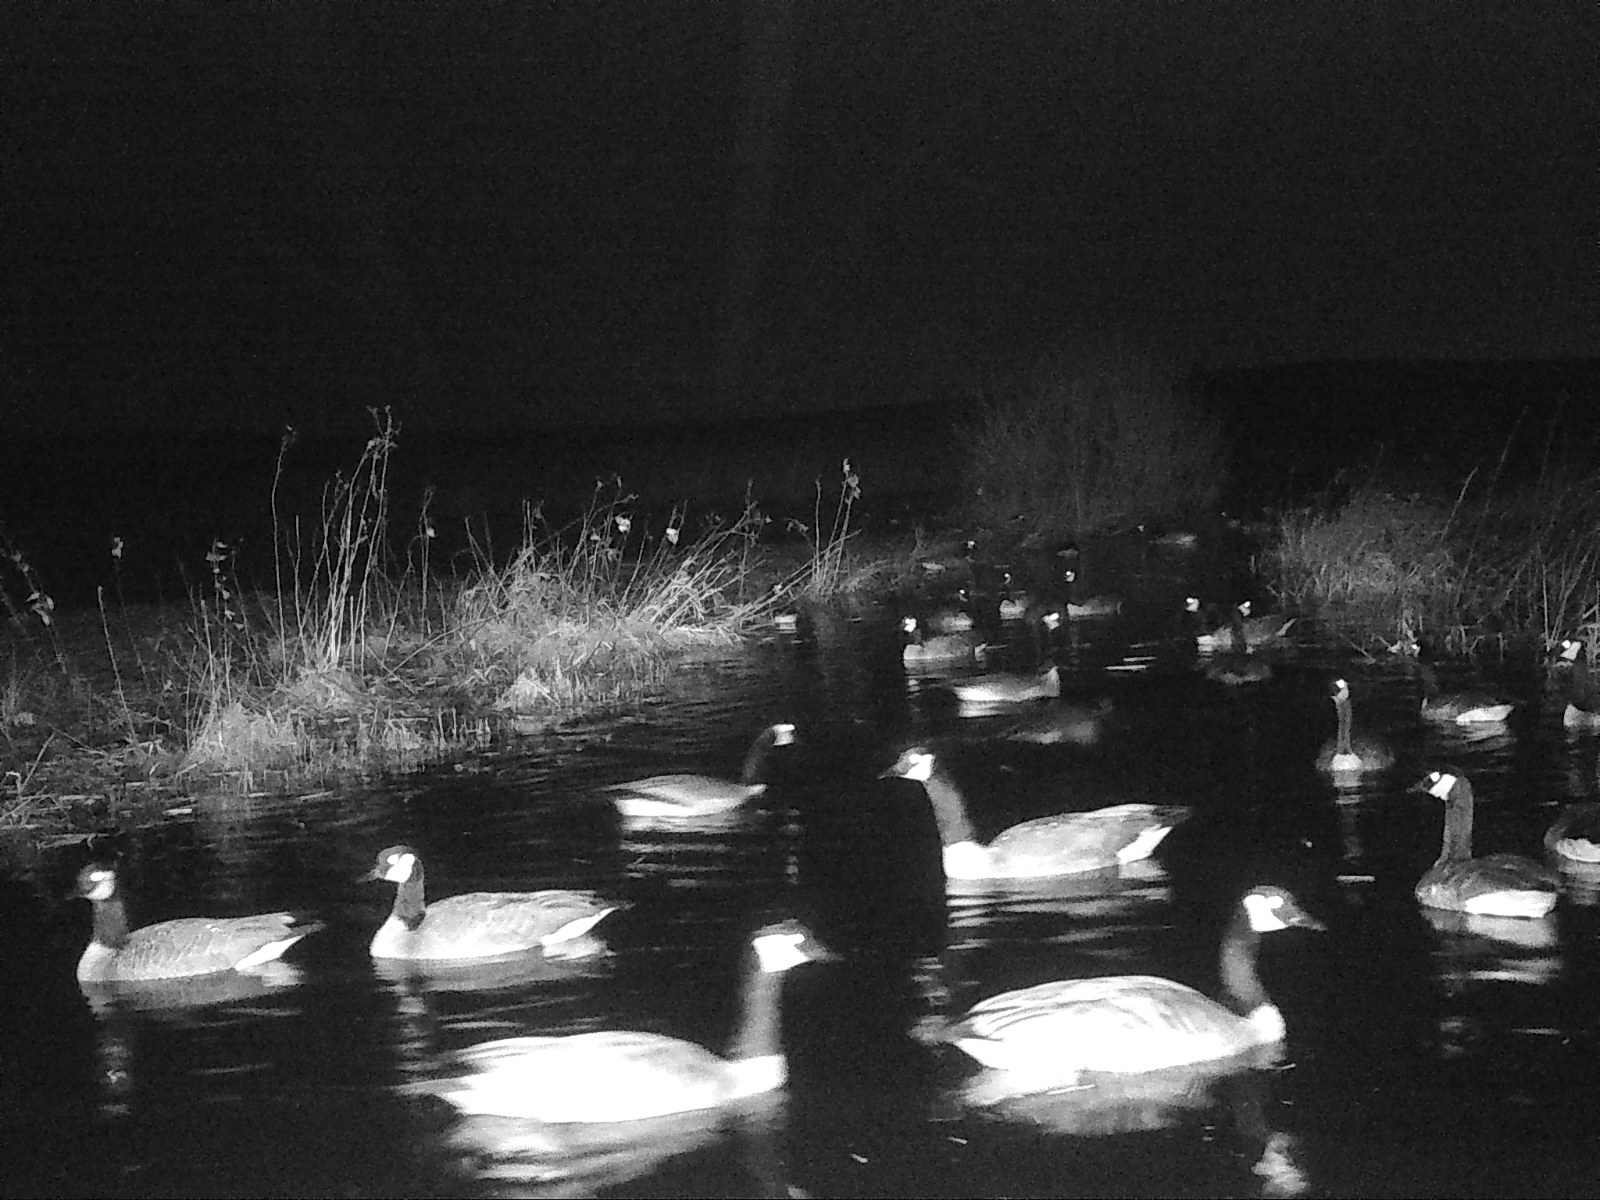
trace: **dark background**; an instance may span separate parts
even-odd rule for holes
[[[407,427],[459,431],[775,413],[959,399],[1048,345],[1106,330],[1203,370],[1297,363],[1593,359],[1597,345],[1594,6],[1539,3],[811,3],[519,3],[7,5],[4,59],[4,414],[7,433],[364,430],[368,405],[393,404]]]

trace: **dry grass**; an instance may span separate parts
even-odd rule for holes
[[[1356,488],[1342,508],[1311,508],[1283,516],[1271,558],[1277,589],[1291,605],[1317,614],[1337,631],[1358,643],[1407,644],[1425,637],[1454,652],[1471,652],[1487,639],[1545,644],[1573,633],[1600,642],[1600,477],[1561,479],[1546,476],[1528,486],[1496,493],[1468,478],[1454,498],[1432,500],[1371,485]]]

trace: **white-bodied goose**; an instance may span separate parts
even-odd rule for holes
[[[382,849],[366,879],[397,884],[393,910],[371,939],[370,952],[374,958],[440,962],[490,958],[540,949],[549,957],[577,957],[599,952],[602,948],[588,931],[616,908],[591,892],[564,890],[524,892],[472,892],[426,902],[424,866],[416,850],[402,844]]]
[[[1474,859],[1472,851],[1474,798],[1466,776],[1434,770],[1410,790],[1433,795],[1445,802],[1442,848],[1437,861],[1418,881],[1414,892],[1419,902],[1428,907],[1485,916],[1541,918],[1549,914],[1556,904],[1559,883],[1556,874],[1531,859],[1507,852]]]
[[[1130,803],[1079,813],[1066,813],[1035,819],[1010,827],[986,844],[977,841],[960,788],[931,751],[917,746],[905,751],[880,777],[898,777],[920,783],[930,803],[941,838],[943,863],[947,880],[1027,879],[1066,876],[1107,869],[1149,857],[1160,842],[1188,813],[1183,807]]]
[[[736,782],[699,774],[665,774],[613,784],[607,787],[620,814],[632,818],[686,818],[714,816],[732,812],[765,792],[769,760],[772,750],[796,744],[795,726],[790,723],[777,723],[766,728],[754,739],[746,755],[740,780]]]
[[[1007,672],[993,673],[952,680],[949,685],[952,692],[965,704],[993,706],[1019,704],[1058,697],[1060,693],[1060,679],[1058,667],[1052,662],[1043,672],[1023,674]]]
[[[693,1042],[650,1032],[605,1031],[563,1036],[514,1037],[480,1044],[461,1053],[462,1075],[429,1086],[466,1114],[501,1116],[548,1123],[622,1123],[733,1105],[741,1100],[777,1090],[786,1082],[787,1066],[781,1043],[780,1005],[783,974],[799,964],[831,957],[803,925],[790,921],[763,927],[751,939],[743,989],[743,1015],[726,1059]]]
[[[131,929],[114,866],[90,864],[77,873],[76,893],[93,905],[93,932],[77,966],[77,979],[87,983],[147,982],[231,971],[249,971],[278,959],[295,943],[321,926],[302,923],[288,911],[245,916],[181,918]]]
[[[1260,885],[1243,894],[1225,931],[1220,952],[1222,993],[1221,1003],[1186,985],[1159,976],[1133,975],[1058,981],[996,995],[976,1005],[946,1030],[946,1038],[990,1070],[1006,1072],[1006,1090],[1016,1094],[1076,1086],[1084,1076],[1137,1074],[1232,1058],[1282,1042],[1286,1032],[1284,1017],[1265,992],[1256,968],[1259,934],[1291,928],[1323,929],[1284,889]]]
[[[1515,706],[1487,693],[1469,690],[1456,692],[1445,692],[1441,686],[1436,670],[1428,663],[1419,663],[1417,668],[1423,687],[1423,695],[1420,705],[1420,714],[1424,719],[1441,724],[1472,725],[1503,724],[1510,716]]]
[[[901,630],[906,640],[902,649],[902,661],[908,666],[935,666],[968,663],[981,656],[983,651],[982,641],[976,630],[970,630],[933,635],[927,632],[916,616],[908,615],[901,620]]]
[[[1357,733],[1354,728],[1350,688],[1346,679],[1338,678],[1330,686],[1330,696],[1336,709],[1337,729],[1335,736],[1323,744],[1317,759],[1318,768],[1338,778],[1348,778],[1389,769],[1395,761],[1394,753],[1382,740],[1374,736]]]

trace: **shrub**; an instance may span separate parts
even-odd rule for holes
[[[1023,542],[1032,544],[1126,528],[1144,520],[1184,516],[1216,505],[1226,478],[1226,454],[1219,424],[1207,417],[1173,371],[1124,348],[1053,351],[1029,370],[992,388],[963,432],[966,480],[971,517],[991,529],[1018,522]]]

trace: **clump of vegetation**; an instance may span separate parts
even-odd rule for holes
[[[1522,488],[1475,490],[1470,476],[1453,500],[1431,499],[1369,483],[1353,489],[1342,505],[1316,505],[1282,516],[1269,563],[1281,595],[1293,606],[1314,613],[1350,640],[1404,647],[1424,638],[1453,653],[1471,652],[1487,639],[1519,639],[1541,644],[1572,634],[1600,640],[1600,476],[1573,478],[1545,476]]]
[[[1379,640],[1400,650],[1413,645],[1425,634],[1459,641],[1462,633],[1462,573],[1450,549],[1448,539],[1454,508],[1367,485],[1357,489],[1340,508],[1310,507],[1282,515],[1270,561],[1279,594],[1294,607],[1317,614],[1324,622],[1344,636],[1360,642]]]
[[[964,431],[965,473],[972,520],[991,529],[1016,528],[1025,545],[1127,529],[1144,520],[1183,517],[1215,506],[1226,479],[1227,455],[1219,424],[1205,415],[1194,396],[1173,371],[1144,356],[1120,348],[1061,350],[1043,357],[1030,370],[991,389]]]
[[[0,666],[0,823],[31,825],[73,811],[92,814],[131,788],[188,778],[230,776],[248,790],[291,776],[402,767],[462,744],[477,744],[505,724],[524,730],[639,696],[665,680],[671,662],[699,647],[726,647],[788,600],[847,595],[864,572],[849,550],[861,480],[846,461],[833,517],[825,520],[822,484],[802,559],[760,541],[768,522],[747,491],[743,510],[730,521],[712,513],[691,522],[682,504],[652,520],[617,478],[596,483],[587,505],[573,520],[556,525],[538,504],[525,504],[522,537],[508,557],[491,553],[484,535],[454,572],[441,575],[430,558],[435,534],[426,496],[408,544],[398,547],[391,528],[389,469],[399,432],[387,414],[373,414],[378,425],[353,470],[324,487],[320,510],[308,522],[279,510],[279,482],[294,437],[282,442],[271,497],[274,530],[270,585],[254,586],[234,544],[213,540],[186,610],[132,610],[124,603],[62,621],[27,558],[0,534],[0,600],[17,638]],[[111,549],[119,599],[123,556],[134,551],[118,538]]]

